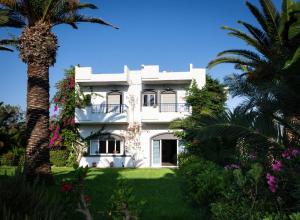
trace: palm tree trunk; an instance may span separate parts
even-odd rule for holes
[[[27,129],[27,146],[26,150],[25,173],[28,179],[32,179],[38,177],[40,180],[50,182],[48,181],[52,181],[51,167],[49,157],[49,137],[50,133],[49,128],[49,67],[47,66],[32,64],[28,64],[28,77],[27,100],[27,115],[26,119]]]
[[[49,67],[54,65],[56,56],[56,51],[58,47],[56,36],[51,31],[51,25],[48,23],[39,22],[31,26],[26,27],[23,31],[19,41],[20,53],[20,57],[28,66],[27,108],[27,115],[26,119],[27,127],[27,142],[25,166],[25,174],[28,179],[32,179],[38,177],[43,181],[52,181],[51,168],[49,158],[49,140],[50,136],[49,125]]]

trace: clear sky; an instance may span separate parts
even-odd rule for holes
[[[179,71],[188,70],[189,64],[193,63],[195,67],[206,67],[207,63],[215,57],[217,53],[225,49],[242,48],[247,47],[244,43],[227,35],[220,27],[224,25],[239,27],[236,20],[241,20],[256,24],[245,5],[245,0],[91,0],[87,1],[97,5],[100,9],[84,11],[89,15],[98,16],[121,28],[117,30],[104,26],[88,24],[81,24],[77,31],[66,25],[55,27],[54,31],[59,39],[59,46],[57,62],[50,70],[51,96],[55,93],[55,83],[63,77],[63,70],[72,65],[91,66],[96,73],[123,72],[123,65],[128,65],[130,69],[139,69],[141,64],[155,64],[160,65],[161,70],[171,71]],[[27,83],[26,72],[26,65],[21,62],[17,53],[0,52],[1,77],[0,84],[0,101],[10,104],[19,105],[24,109],[26,105],[26,87]],[[225,76],[234,72],[232,65],[221,65],[207,72],[212,76],[222,81]],[[20,31],[8,28],[0,30],[0,39],[11,34],[19,35]],[[236,104],[237,100],[229,100],[228,106],[232,108]],[[279,6],[281,0],[272,0]],[[250,2],[257,4],[259,0],[250,0]]]

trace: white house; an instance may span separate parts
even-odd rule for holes
[[[125,65],[123,73],[109,74],[94,74],[91,67],[76,67],[75,72],[76,83],[84,94],[91,94],[91,105],[84,108],[76,108],[75,122],[79,124],[79,129],[82,136],[86,137],[92,134],[98,134],[91,139],[86,154],[80,161],[80,166],[115,167],[170,167],[177,166],[177,155],[182,149],[181,142],[172,132],[169,128],[170,123],[175,119],[188,116],[191,112],[191,108],[186,103],[185,98],[189,87],[193,79],[197,82],[199,89],[205,85],[206,69],[194,68],[191,63],[189,71],[183,72],[160,72],[158,65],[142,65],[141,70],[131,70]]]

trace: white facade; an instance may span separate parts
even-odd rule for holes
[[[82,158],[80,164],[81,166],[114,167],[152,167],[173,166],[177,166],[177,155],[182,148],[179,141],[173,134],[169,127],[170,122],[176,119],[186,117],[191,113],[191,109],[186,103],[185,99],[188,87],[194,79],[199,87],[203,87],[205,83],[206,73],[205,69],[194,68],[191,64],[188,72],[159,72],[159,66],[153,65],[151,66],[144,66],[139,70],[131,70],[125,65],[123,73],[109,74],[96,74],[92,73],[92,68],[88,67],[75,67],[75,79],[81,91],[85,94],[91,94],[91,105],[82,109],[76,108],[75,120],[79,125],[81,136],[86,137],[96,133],[91,139],[87,151],[87,155]]]

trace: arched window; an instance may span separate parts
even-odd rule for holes
[[[111,134],[102,134],[102,135],[97,138],[99,139],[94,139],[90,141],[90,151],[89,149],[90,155],[121,155],[124,151],[124,149],[123,144],[124,146],[123,138],[117,135]]]

